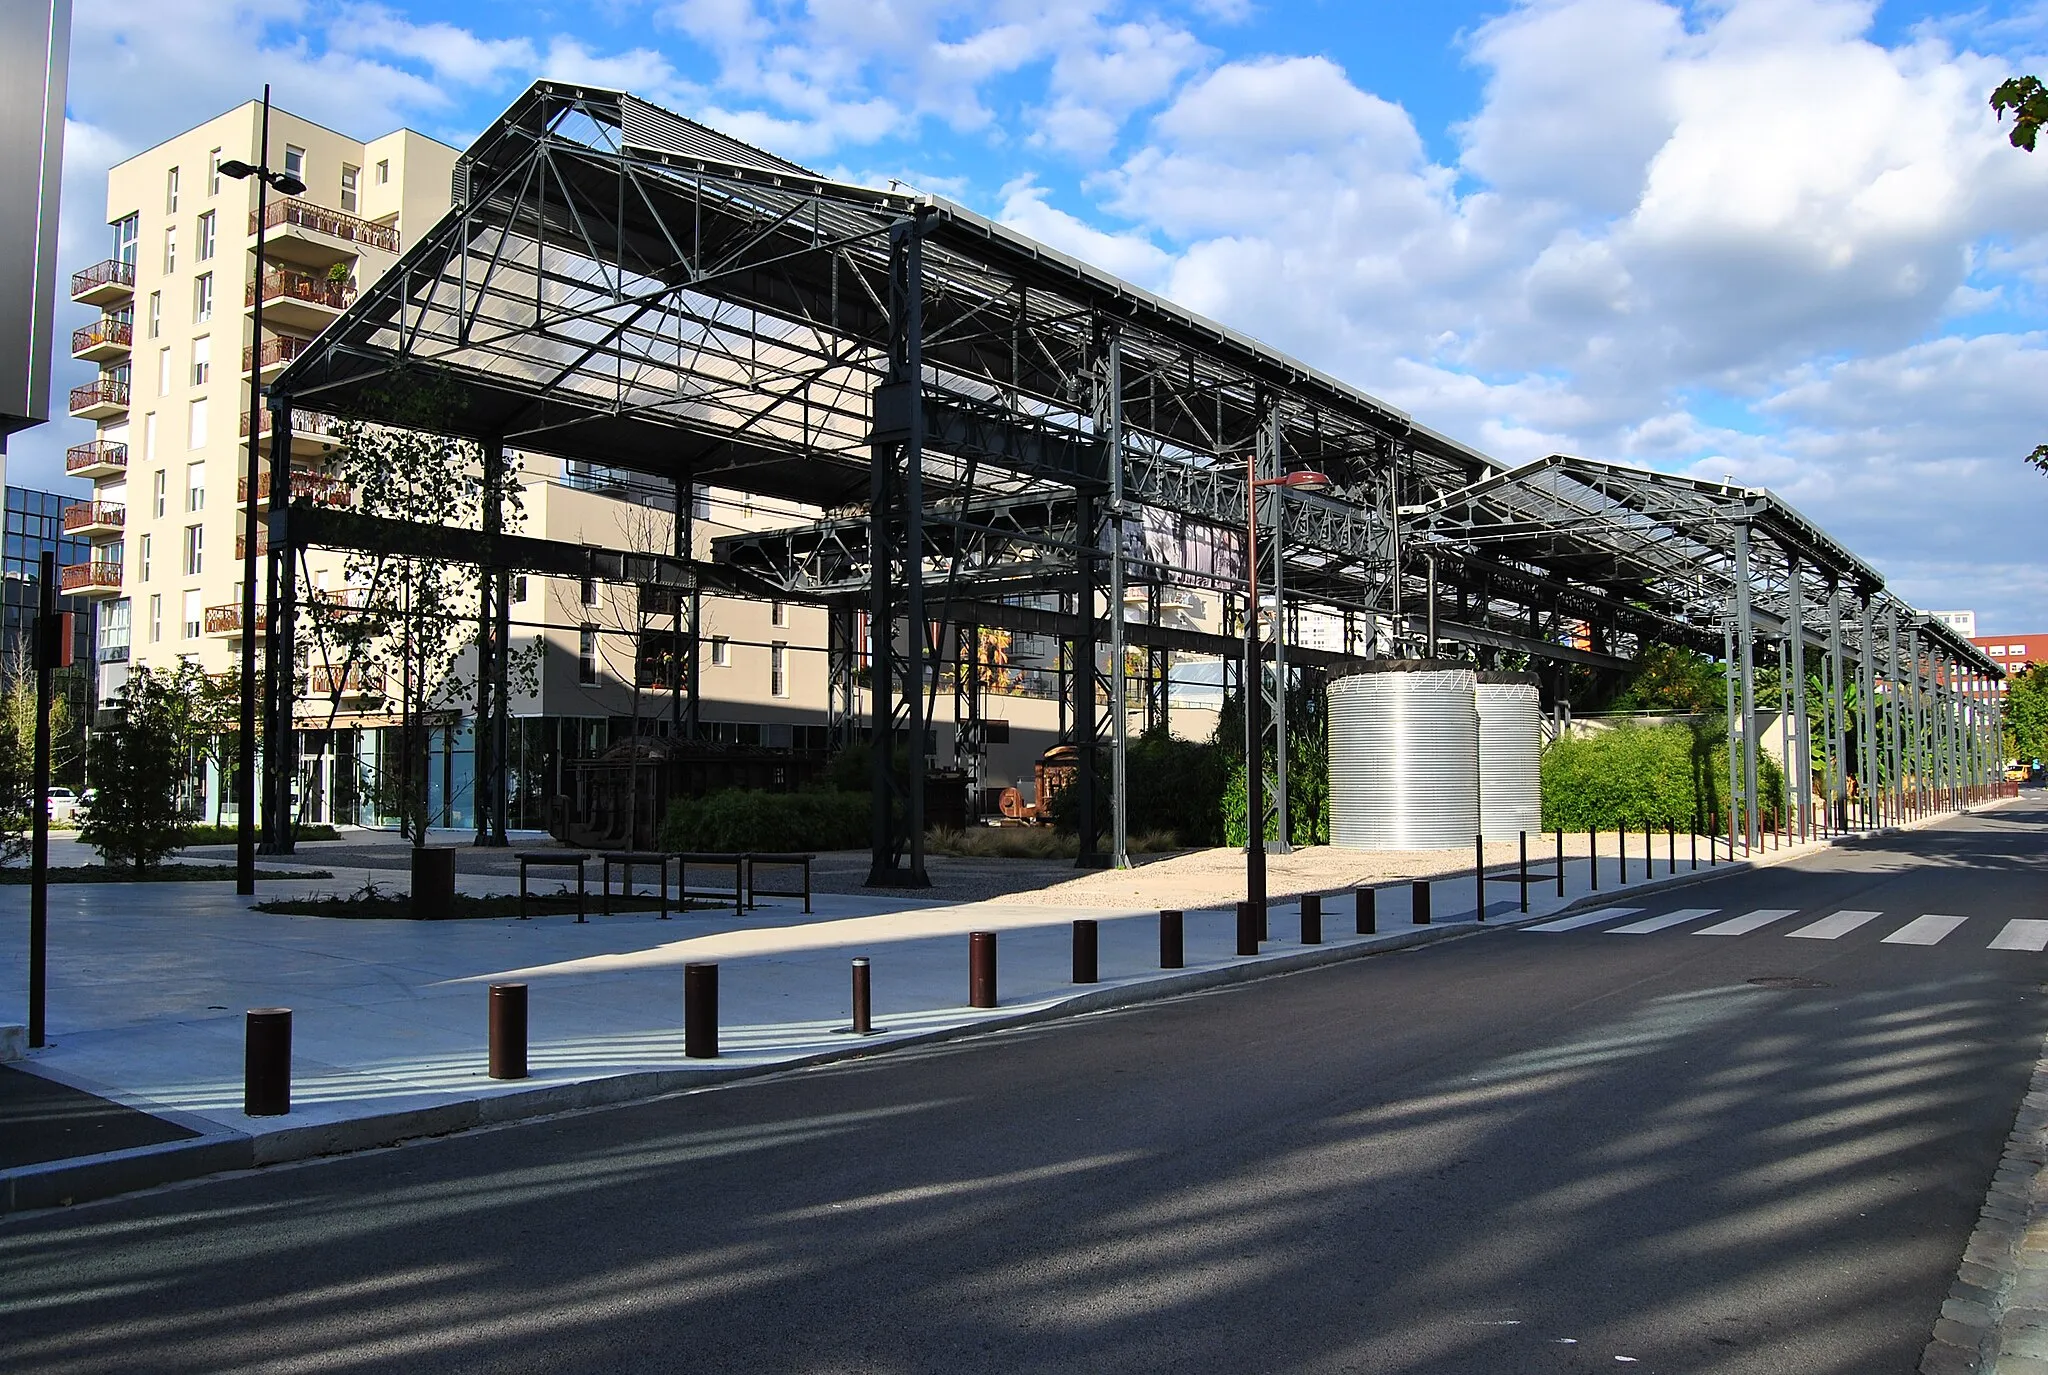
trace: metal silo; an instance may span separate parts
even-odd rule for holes
[[[1475,673],[1470,667],[1429,660],[1384,660],[1367,664],[1362,671],[1333,680],[1328,687],[1331,841],[1336,846],[1376,850],[1468,848],[1479,831],[1478,717],[1475,700]]]
[[[1479,673],[1476,684],[1481,833],[1489,840],[1511,840],[1523,831],[1541,832],[1541,714],[1538,681],[1534,675],[1518,673]]]

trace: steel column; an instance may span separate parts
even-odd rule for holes
[[[1127,788],[1128,706],[1126,616],[1125,517],[1123,411],[1120,333],[1113,324],[1100,327],[1095,395],[1095,428],[1107,452],[1109,487],[1107,515],[1110,539],[1109,570],[1111,811],[1111,863],[1118,868],[1129,868]]]
[[[1745,844],[1753,850],[1761,844],[1755,706],[1754,645],[1749,524],[1744,520],[1734,526],[1734,571],[1737,643],[1740,669],[1740,702],[1743,742],[1743,796],[1745,812]]]
[[[295,701],[293,628],[295,619],[296,583],[289,542],[283,537],[288,526],[290,503],[292,403],[290,396],[274,395],[271,403],[272,421],[266,645],[267,733],[264,767],[265,776],[264,851],[273,854],[290,854],[296,846],[292,798],[296,767]]]

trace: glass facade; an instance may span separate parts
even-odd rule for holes
[[[4,581],[4,592],[0,592],[0,654],[10,658],[27,653],[39,599],[40,556],[46,550],[55,552],[57,568],[92,561],[94,555],[90,540],[63,534],[62,509],[79,498],[11,486],[5,489]],[[95,602],[84,598],[59,596],[58,609],[74,613],[73,661],[82,668],[93,663]]]

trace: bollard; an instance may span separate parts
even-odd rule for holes
[[[1356,934],[1363,935],[1376,934],[1377,927],[1376,916],[1376,890],[1369,886],[1354,889],[1355,905],[1355,924]]]
[[[1653,827],[1646,821],[1645,830],[1644,868],[1643,875],[1646,882],[1654,877],[1654,836]]]
[[[1627,867],[1626,846],[1627,832],[1625,824],[1617,824],[1617,887],[1625,886],[1627,882]]]
[[[1411,915],[1411,923],[1418,925],[1427,925],[1431,923],[1431,885],[1428,879],[1417,879],[1412,882]]]
[[[244,1112],[247,1116],[275,1116],[289,1114],[291,1093],[290,1081],[292,1009],[272,1007],[248,1010],[245,1020],[245,1079]]]
[[[1556,832],[1556,870],[1555,875],[1556,895],[1561,898],[1566,895],[1565,854],[1564,845],[1564,832],[1560,827]]]
[[[1690,847],[1690,869],[1696,871],[1698,867],[1698,857],[1697,850],[1698,832],[1693,828],[1689,831]]]
[[[1483,835],[1475,835],[1475,872],[1476,920],[1483,923],[1485,919],[1485,858],[1484,839]]]
[[[997,985],[997,946],[996,933],[991,931],[978,931],[970,934],[969,1007],[992,1008],[998,1006]]]
[[[869,959],[864,956],[852,959],[852,1028],[855,1035],[867,1035],[872,1033],[871,1010],[871,972]]]
[[[686,963],[684,970],[685,1057],[693,1059],[718,1058],[718,965],[714,963]]]
[[[1300,942],[1305,945],[1322,943],[1322,921],[1321,894],[1304,894],[1300,900]]]
[[[1667,847],[1668,873],[1675,876],[1676,871],[1675,823],[1667,825]]]
[[[1589,828],[1589,882],[1591,891],[1599,891],[1598,875],[1597,848],[1598,828]]]
[[[1075,919],[1072,923],[1072,982],[1079,985],[1098,982],[1098,927],[1095,919]]]
[[[1236,953],[1240,956],[1253,956],[1259,954],[1259,934],[1257,916],[1250,901],[1241,901],[1236,904],[1237,932]]]
[[[488,1076],[493,1079],[522,1079],[528,1077],[528,985],[524,983],[490,984],[488,996],[489,1060]]]
[[[1162,910],[1159,915],[1159,964],[1161,969],[1178,969],[1184,967],[1184,913],[1179,910]]]
[[[1526,915],[1529,909],[1528,889],[1529,885],[1527,831],[1522,829],[1519,833],[1519,871],[1518,876],[1519,898],[1519,910]]]

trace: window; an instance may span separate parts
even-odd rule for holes
[[[768,607],[768,625],[789,625],[789,602],[769,602]]]
[[[136,264],[139,233],[139,214],[132,213],[113,223],[113,255],[116,260],[132,267]]]
[[[770,669],[770,683],[771,695],[775,697],[785,697],[789,695],[786,671],[787,646],[785,642],[778,641],[771,644]]]
[[[194,323],[203,323],[210,320],[213,309],[213,276],[209,273],[196,277],[194,285],[194,302],[193,319]]]
[[[140,579],[145,582],[150,580],[153,561],[153,536],[145,534],[140,537],[139,555]]]
[[[194,386],[203,386],[208,382],[210,374],[210,337],[203,336],[194,340],[193,344],[190,373],[190,384]]]
[[[153,411],[146,414],[144,419],[142,459],[148,460],[154,457],[157,451],[157,414]]]
[[[166,514],[167,482],[166,470],[159,469],[153,475],[153,512],[156,517],[161,518]]]
[[[388,184],[390,177],[390,163],[388,158],[377,161],[376,168],[376,184],[381,185]]]
[[[599,596],[598,587],[595,579],[586,575],[581,580],[580,590],[581,604],[587,607],[594,607],[599,605]]]
[[[148,605],[149,619],[148,640],[152,643],[160,642],[162,637],[162,617],[163,611],[161,594],[151,594]]]
[[[305,182],[305,149],[287,144],[284,159],[284,170],[286,174]]]
[[[165,273],[175,272],[177,260],[176,245],[176,226],[171,226],[166,228],[164,235],[163,269]]]
[[[147,310],[147,338],[156,339],[160,337],[162,318],[162,291],[152,291],[148,297]]]
[[[198,217],[195,247],[195,258],[200,261],[210,260],[215,256],[217,236],[217,214],[213,211],[207,211]]]
[[[205,397],[190,401],[188,429],[188,449],[198,449],[206,447],[208,434],[208,404]]]
[[[729,638],[722,636],[712,637],[710,644],[710,663],[716,667],[724,667],[729,666]]]
[[[513,580],[512,601],[520,603],[525,602],[528,596],[527,575],[521,574],[515,576]]]
[[[183,545],[184,553],[183,561],[185,577],[200,577],[203,572],[203,525],[192,525],[185,528]]]
[[[358,187],[360,171],[358,167],[344,164],[341,170],[340,197],[341,208],[345,211],[353,213],[359,209]]]
[[[167,347],[159,349],[158,383],[158,395],[167,395],[171,389],[171,350]]]
[[[190,589],[183,594],[183,638],[188,639],[198,639],[203,631],[201,601],[201,595],[198,589]]]
[[[578,659],[578,683],[584,685],[595,685],[598,681],[597,648],[597,629],[594,625],[586,624],[580,628]]]
[[[691,497],[691,510],[693,519],[700,520],[710,519],[711,505],[708,489],[701,485],[693,485]]]
[[[176,165],[168,169],[166,192],[166,214],[176,214],[179,209],[180,170]]]
[[[217,196],[221,188],[220,165],[222,161],[222,149],[216,147],[209,151],[208,166],[208,196]]]
[[[205,508],[205,465],[203,461],[188,464],[187,500],[185,509],[189,512],[202,512]]]

